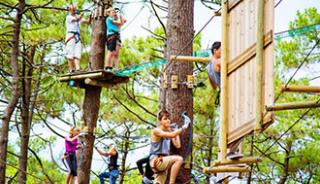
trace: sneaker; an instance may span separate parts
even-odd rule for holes
[[[238,153],[234,152],[230,152],[227,154],[227,158],[231,160],[237,160],[243,157],[243,154]]]
[[[68,70],[70,71],[67,73],[72,74],[76,71],[74,70]]]
[[[107,67],[106,66],[105,71],[110,72],[112,72],[113,68],[111,67]]]

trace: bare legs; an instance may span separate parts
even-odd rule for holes
[[[80,66],[80,59],[76,58],[72,59],[68,58],[67,60],[68,60],[69,69],[70,71],[74,71],[76,68],[76,70],[80,70],[81,69]]]
[[[74,180],[74,184],[79,184],[78,179],[78,177],[77,176],[73,176],[69,174],[68,174],[66,178],[66,184],[70,184],[69,183],[73,181],[71,180]]]
[[[115,68],[118,68],[119,66],[119,57],[120,47],[122,47],[118,44],[117,43],[116,49],[114,55],[114,62]]]
[[[176,179],[179,172],[181,166],[183,162],[183,160],[181,156],[174,156],[174,162],[171,168],[170,177],[169,183],[171,184],[175,184],[176,183]]]
[[[74,61],[73,59],[69,59],[68,57],[68,61],[69,69],[70,71],[74,71],[75,70],[75,66]]]

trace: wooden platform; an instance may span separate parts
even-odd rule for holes
[[[109,88],[122,83],[126,83],[130,80],[128,76],[118,76],[114,73],[112,72],[108,72],[104,70],[95,70],[93,71],[87,71],[77,72],[69,74],[61,75],[59,79],[61,83],[62,82],[68,82],[70,86],[76,86],[81,88],[85,88],[87,86],[94,86],[105,87]]]

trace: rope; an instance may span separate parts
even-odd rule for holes
[[[301,120],[314,108],[308,108],[293,124],[283,133],[264,151],[262,152],[265,153],[270,150],[273,146],[274,145],[286,134],[298,123],[301,121],[299,120]],[[320,102],[320,98],[319,98],[316,103],[319,104]]]
[[[299,36],[309,32],[314,31],[320,30],[320,24],[318,23],[316,24],[310,25],[297,28],[291,29],[288,30],[275,33],[275,39],[277,40],[288,37]]]
[[[319,37],[315,44],[308,53],[305,57],[304,59],[297,68],[293,74],[286,83],[285,86],[286,88],[288,85],[292,80],[298,71],[301,69],[305,62],[306,62],[313,51],[317,46],[320,42],[320,38]],[[275,99],[274,103],[279,99],[281,95],[284,91],[281,91],[277,96]]]
[[[121,30],[124,30],[128,28],[130,24],[134,22],[135,20],[140,14],[145,7],[146,4],[144,2],[144,4],[138,12],[132,19],[129,23],[125,24],[127,25]]]
[[[281,0],[277,1],[279,2],[273,7],[275,8],[283,1]]]
[[[178,51],[178,55],[177,53],[175,57],[176,58],[180,55],[181,55],[184,50],[193,43],[194,40],[204,29],[213,19],[216,15],[213,15],[204,25],[196,34],[189,42],[189,43],[184,46],[183,48]],[[164,68],[162,73],[166,72],[167,68],[174,62],[169,62],[169,64]],[[220,8],[218,11],[219,11],[222,9]]]

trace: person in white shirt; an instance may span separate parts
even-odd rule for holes
[[[90,18],[86,20],[82,20],[83,16],[83,12],[79,15],[77,15],[77,10],[76,6],[72,5],[70,5],[68,9],[69,13],[66,18],[66,37],[65,41],[66,49],[66,56],[68,60],[69,70],[70,73],[81,70],[80,66],[81,52],[80,28],[80,23],[87,23],[85,24],[89,25],[91,21],[91,16]]]

